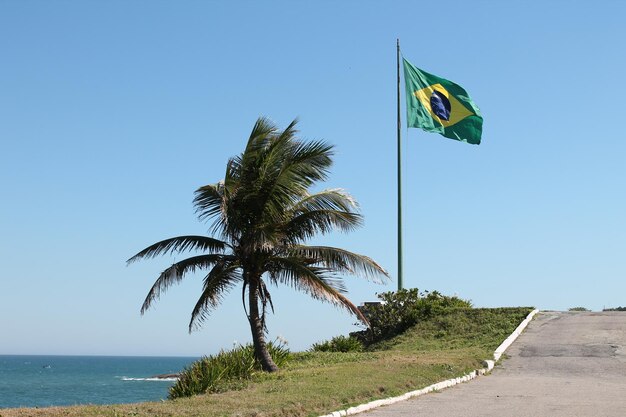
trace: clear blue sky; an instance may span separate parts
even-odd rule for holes
[[[176,235],[205,233],[208,226],[197,221],[191,203],[196,187],[222,179],[226,159],[240,152],[257,116],[266,115],[282,126],[299,116],[302,136],[336,144],[335,165],[326,186],[347,188],[361,204],[366,225],[352,235],[329,234],[318,241],[370,255],[396,276],[396,146],[395,43],[400,38],[403,55],[416,66],[464,86],[481,109],[485,120],[482,145],[472,146],[414,129],[404,129],[405,286],[459,295],[485,307],[530,305],[549,310],[583,306],[593,309],[626,304],[626,136],[623,132],[626,65],[624,50],[626,5],[620,2],[531,1],[527,2],[384,2],[32,1],[2,0],[0,10],[0,354],[81,354],[202,355],[251,339],[237,290],[197,333],[187,334],[188,317],[199,293],[201,276],[192,276],[163,296],[143,318],[139,313],[140,305],[158,273],[175,260],[167,257],[126,266],[125,260],[151,243]],[[350,315],[287,289],[273,289],[276,313],[269,321],[270,339],[282,334],[294,349],[305,349],[313,342],[356,329]],[[395,289],[395,280],[382,287],[349,276],[349,296],[355,303],[375,299],[375,293]]]

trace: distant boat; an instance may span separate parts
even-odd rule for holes
[[[51,365],[47,364],[49,365],[45,365],[41,368],[47,369],[50,369],[51,367]]]

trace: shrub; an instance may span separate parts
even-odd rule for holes
[[[394,337],[423,320],[438,316],[460,308],[472,308],[471,302],[459,298],[455,296],[445,296],[436,291],[430,292],[426,291],[421,293],[416,289],[403,289],[396,292],[386,292],[377,295],[381,302],[376,304],[372,303],[360,307],[362,312],[370,323],[370,329],[351,333],[351,336],[358,339],[366,346]]]
[[[218,354],[204,357],[184,369],[181,373],[178,380],[169,390],[169,395],[171,399],[205,393],[214,393],[243,387],[256,373],[262,370],[261,366],[255,358],[253,344],[248,344],[240,346],[228,351],[221,350]],[[274,361],[279,367],[285,364],[289,357],[290,352],[284,344],[268,342],[267,347]]]
[[[358,339],[352,336],[336,336],[330,340],[318,343],[313,344],[311,348],[312,351],[325,352],[359,352],[363,350],[363,346],[362,342]]]
[[[590,310],[584,307],[572,307],[574,308],[569,308],[569,311],[576,312],[586,312],[590,311]]]
[[[604,308],[603,311],[626,311],[626,307],[622,307],[620,306],[616,308]]]

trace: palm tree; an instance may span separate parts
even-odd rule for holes
[[[197,236],[181,236],[164,240],[148,247],[129,259],[127,263],[168,253],[194,251],[202,253],[175,263],[162,272],[150,290],[141,308],[142,314],[172,285],[181,281],[186,274],[200,270],[207,270],[201,294],[191,314],[189,332],[198,328],[212,310],[218,307],[225,294],[236,286],[241,286],[242,299],[252,334],[255,356],[265,371],[278,370],[268,351],[265,340],[265,317],[268,306],[274,310],[267,284],[286,284],[315,298],[346,309],[367,325],[367,320],[356,306],[344,296],[345,288],[339,274],[347,273],[378,281],[388,273],[370,258],[334,247],[304,245],[305,241],[318,234],[325,234],[333,230],[350,231],[361,225],[362,217],[356,212],[357,205],[350,195],[339,189],[330,189],[311,194],[308,189],[317,181],[325,180],[332,162],[332,147],[322,141],[303,142],[296,137],[296,119],[282,132],[266,118],[259,118],[255,124],[244,152],[228,161],[224,181],[200,187],[195,193],[194,205],[200,220],[213,220],[210,234],[217,237]]]

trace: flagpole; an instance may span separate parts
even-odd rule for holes
[[[398,244],[398,290],[403,289],[403,272],[402,249],[402,205],[401,192],[402,188],[401,184],[401,129],[400,106],[400,54],[399,37],[397,40],[397,188],[398,186],[397,195],[398,195],[397,202],[397,208],[398,228],[397,232]]]

